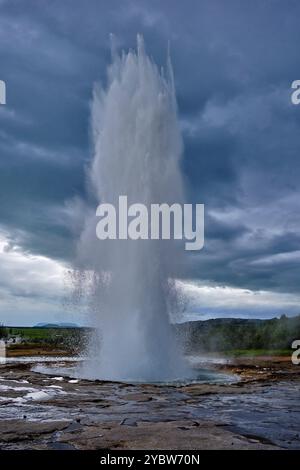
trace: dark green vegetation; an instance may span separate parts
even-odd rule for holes
[[[204,321],[190,322],[179,325],[175,328],[183,338],[188,350],[196,352],[225,352],[229,354],[237,355],[252,354],[250,355],[273,354],[277,354],[282,355],[290,352],[293,340],[300,339],[300,316],[289,318],[283,315],[280,319],[275,318],[269,320],[247,319],[219,319]]]

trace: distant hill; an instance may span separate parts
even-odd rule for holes
[[[63,323],[39,323],[35,325],[34,324],[34,328],[79,328],[79,326],[75,323],[61,322]]]

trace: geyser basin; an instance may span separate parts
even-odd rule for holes
[[[169,380],[166,378],[163,380],[148,380],[142,377],[137,378],[137,377],[132,378],[128,377],[120,378],[118,380],[107,377],[102,377],[101,380],[108,382],[116,382],[136,384],[149,384],[177,386],[182,386],[190,384],[224,384],[235,383],[240,379],[234,374],[225,373],[210,369],[197,367],[189,370],[189,376],[174,378]],[[74,364],[66,366],[65,361],[55,361],[51,364],[47,361],[47,365],[41,364],[34,366],[31,370],[42,374],[54,376],[60,376],[74,379],[94,381],[99,380],[97,373],[95,376],[88,373],[89,368],[85,362],[87,360],[81,359]]]

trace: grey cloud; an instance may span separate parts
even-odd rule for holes
[[[0,111],[0,224],[12,231],[17,241],[26,249],[56,257],[70,259],[75,235],[62,218],[63,208],[74,198],[89,199],[85,184],[85,167],[91,155],[89,139],[89,104],[93,82],[105,78],[105,68],[109,61],[109,33],[115,33],[118,45],[127,48],[135,46],[136,32],[144,32],[147,48],[160,64],[164,64],[169,39],[175,74],[179,112],[185,146],[182,168],[186,179],[188,200],[206,204],[206,241],[204,250],[196,255],[187,255],[184,276],[255,289],[264,288],[283,291],[298,291],[299,268],[295,261],[286,261],[279,266],[262,262],[266,258],[299,250],[299,194],[300,108],[290,105],[290,83],[298,77],[299,3],[293,0],[285,2],[193,1],[181,2],[167,1],[89,1],[43,1],[39,2],[10,0],[1,4],[0,30],[1,78],[8,82],[8,105],[5,112]],[[228,216],[228,221],[215,217],[218,211]],[[239,216],[231,218],[235,210]]]

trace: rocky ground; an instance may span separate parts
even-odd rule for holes
[[[239,376],[239,381],[225,384],[193,384],[180,386],[133,384],[78,380],[51,373],[42,373],[32,370],[31,362],[0,365],[0,449],[207,449],[300,449],[300,366],[295,366],[286,358],[236,359],[232,362],[209,365],[224,373]]]

